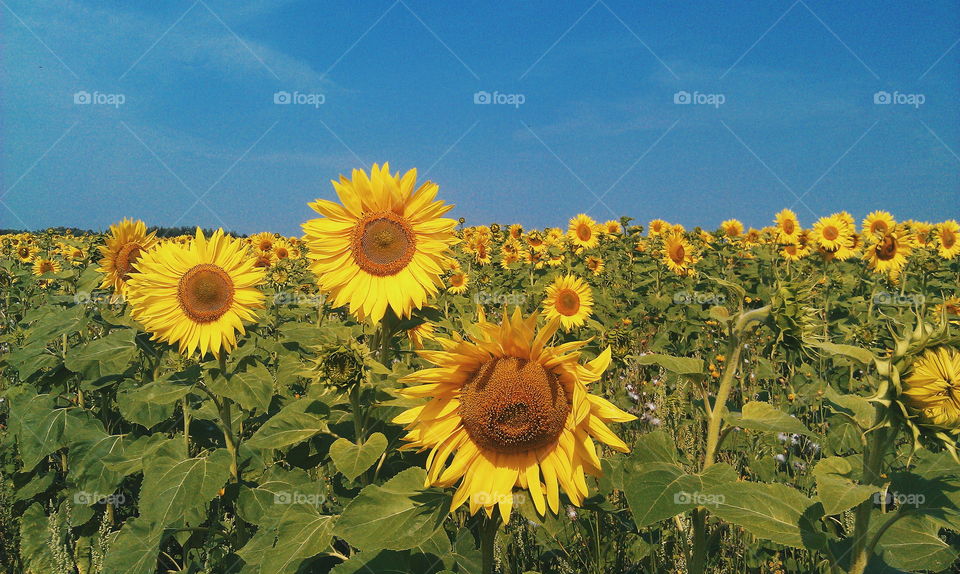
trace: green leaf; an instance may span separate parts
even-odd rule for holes
[[[798,419],[787,414],[766,402],[758,401],[751,401],[744,405],[741,413],[728,412],[724,417],[730,424],[741,428],[772,432],[782,432],[809,435],[813,434]]]
[[[140,516],[155,523],[162,528],[171,526],[198,525],[205,516],[205,504],[216,496],[229,477],[232,457],[226,449],[218,449],[206,457],[184,459],[182,445],[170,442],[161,446],[144,462],[144,479],[141,489]]]
[[[917,515],[909,515],[900,518],[883,533],[874,552],[889,565],[909,572],[930,571],[938,572],[946,570],[956,559],[958,555],[957,551],[940,538],[938,525],[928,517]],[[875,530],[892,518],[892,514],[882,514],[878,512],[872,515],[871,530]]]
[[[264,475],[256,488],[241,486],[237,508],[238,514],[247,521],[262,527],[276,528],[286,512],[290,511],[294,505],[320,506],[326,499],[325,483],[312,478],[303,470],[297,468],[286,470],[273,465]]]
[[[24,402],[18,402],[14,409],[16,424],[15,430],[19,440],[20,452],[25,470],[33,469],[44,457],[66,446],[65,436],[72,436],[91,421],[91,417],[86,413],[80,414],[76,408],[54,408],[54,398],[50,395],[37,395]]]
[[[248,411],[258,410],[260,412],[266,412],[269,407],[270,401],[273,395],[274,387],[273,377],[266,367],[261,364],[256,365],[242,372],[232,374],[228,380],[221,376],[216,376],[209,378],[208,385],[213,392],[221,396],[227,397],[235,401],[244,409]]]
[[[34,503],[27,508],[20,518],[20,553],[32,572],[55,572],[54,561],[49,544],[50,534],[48,530],[48,518],[40,503]]]
[[[119,329],[105,336],[68,351],[65,360],[66,367],[72,371],[82,374],[85,379],[92,380],[111,375],[117,375],[123,373],[137,354],[137,347],[135,342],[136,330],[132,329]]]
[[[822,504],[826,515],[835,515],[858,505],[876,492],[879,488],[859,484],[855,481],[859,476],[851,464],[850,459],[854,459],[858,463],[862,460],[859,456],[854,457],[830,457],[822,459],[818,462],[813,471],[816,480],[818,497]]]
[[[676,464],[660,463],[651,463],[637,466],[624,474],[624,492],[637,527],[641,528],[671,517],[699,506],[710,506],[715,504],[718,486],[737,480],[737,472],[731,467],[724,464],[717,464],[710,467],[701,475],[687,473]]]
[[[114,493],[125,475],[106,466],[104,461],[107,457],[121,454],[125,447],[134,441],[127,435],[109,435],[100,428],[87,427],[83,431],[70,437],[68,456],[69,477],[77,490],[89,493],[93,499]]]
[[[144,460],[148,458],[158,449],[165,444],[170,443],[182,444],[182,440],[168,439],[158,433],[139,437],[129,442],[121,452],[115,452],[105,455],[102,460],[105,467],[124,476],[143,471]]]
[[[113,574],[152,574],[156,573],[162,530],[140,516],[127,520],[111,541],[104,563],[103,571]]]
[[[412,467],[398,474],[381,486],[375,485],[366,486],[352,502],[346,507],[337,523],[334,533],[361,550],[383,549],[402,550],[413,548],[431,536],[442,524],[449,511],[450,496],[437,489],[422,489],[427,475],[422,468]]]
[[[702,374],[704,371],[703,361],[697,358],[683,357],[679,357],[661,354],[649,354],[637,357],[637,364],[644,365],[656,364],[668,370],[681,375]]]
[[[294,401],[287,405],[278,413],[265,422],[246,443],[250,448],[266,448],[277,449],[304,441],[318,434],[328,431],[326,416],[328,409],[322,402],[304,399]]]
[[[194,386],[200,379],[200,368],[197,364],[184,370],[170,374],[136,389],[136,395],[131,397],[134,402],[152,403],[163,405],[173,404],[191,392]]]
[[[382,433],[373,433],[364,444],[358,445],[344,438],[337,439],[330,447],[329,454],[335,466],[350,482],[369,468],[379,458],[386,448],[388,441]]]
[[[837,412],[842,413],[852,418],[861,429],[865,430],[871,428],[874,424],[876,413],[875,407],[866,399],[858,395],[852,394],[840,394],[830,386],[828,384],[825,389],[824,397],[833,407]]]
[[[303,561],[321,552],[326,552],[332,539],[336,516],[322,515],[308,506],[294,504],[275,528],[261,527],[245,546],[236,553],[248,564],[243,572],[259,572],[265,574],[280,574],[296,572]]]
[[[865,365],[872,365],[875,359],[873,353],[866,349],[851,345],[839,344],[813,339],[803,339],[807,345],[819,348],[825,351],[830,355],[846,357]]]
[[[132,387],[117,393],[116,405],[125,419],[149,429],[170,418],[175,410],[175,404],[171,403],[167,404],[154,402],[146,399],[141,393],[141,387]]]
[[[823,513],[817,501],[809,498],[796,489],[787,485],[750,482],[731,482],[717,486],[717,492],[723,499],[710,508],[711,512],[722,519],[741,526],[759,538],[798,548],[821,549],[826,548],[826,538],[818,522]]]

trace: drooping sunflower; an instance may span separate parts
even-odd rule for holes
[[[743,233],[744,227],[740,221],[736,219],[731,219],[721,222],[721,230],[724,236],[731,239],[738,238]]]
[[[896,227],[896,223],[894,218],[889,212],[883,211],[874,211],[865,218],[862,223],[862,235],[871,236],[878,234],[885,234]]]
[[[61,266],[58,261],[45,257],[38,257],[33,261],[32,270],[33,275],[40,276],[49,272],[57,272],[61,271]]]
[[[948,260],[952,259],[960,253],[960,224],[954,220],[947,220],[938,225],[936,235],[938,252],[941,257]]]
[[[691,247],[684,236],[680,234],[671,233],[665,237],[663,248],[664,251],[662,260],[670,270],[679,275],[686,275],[691,269],[695,261]]]
[[[440,217],[454,207],[434,200],[439,189],[436,183],[427,182],[416,188],[416,169],[411,170],[402,176],[390,173],[388,163],[381,168],[375,163],[369,177],[363,170],[353,170],[351,180],[342,175],[339,182],[332,182],[342,204],[320,199],[309,205],[324,217],[313,219],[303,224],[313,270],[321,290],[331,294],[336,307],[347,305],[358,318],[379,321],[390,307],[398,317],[409,317],[414,308],[420,308],[444,286],[440,276],[448,258],[447,251],[456,241],[454,230],[456,220]]]
[[[224,235],[222,230],[216,230],[208,240],[198,227],[194,239],[187,247],[168,241],[142,254],[127,282],[127,296],[132,306],[131,316],[143,325],[144,329],[153,334],[152,339],[179,345],[179,352],[189,356],[199,349],[201,357],[209,351],[218,358],[221,351],[228,352],[236,346],[236,333],[245,334],[243,322],[255,320],[255,310],[264,307],[264,294],[256,287],[264,281],[264,270],[255,267],[255,260],[248,255],[244,241]]]
[[[110,234],[105,241],[105,245],[99,247],[102,257],[98,271],[104,275],[100,288],[113,288],[113,293],[110,301],[116,302],[124,296],[126,289],[126,282],[130,273],[134,271],[134,266],[142,254],[154,246],[158,242],[154,231],[148,234],[145,223],[140,220],[125,219],[120,222],[110,226]]]
[[[591,287],[582,279],[573,275],[557,276],[552,285],[546,288],[546,297],[543,303],[543,314],[550,320],[558,318],[564,330],[568,331],[574,327],[584,324],[592,309],[593,303],[593,297]]]
[[[601,274],[604,270],[605,266],[603,259],[599,257],[593,256],[588,256],[585,262],[586,267],[592,272],[594,276]]]
[[[796,215],[791,209],[784,209],[775,215],[776,228],[779,241],[786,244],[796,243],[802,230]]]
[[[570,220],[567,234],[572,244],[577,247],[586,248],[590,248],[595,247],[598,243],[598,228],[597,224],[592,218],[585,214],[579,214]]]
[[[868,246],[863,257],[867,262],[870,269],[879,274],[888,274],[893,277],[897,276],[906,264],[913,247],[913,241],[909,234],[895,228],[890,231],[877,236],[873,242]]]
[[[607,422],[627,422],[636,419],[604,399],[589,393],[588,385],[598,380],[609,364],[611,355],[609,348],[592,361],[581,365],[579,349],[587,342],[571,342],[554,348],[546,345],[561,323],[556,318],[536,333],[537,315],[524,319],[518,308],[511,317],[505,313],[501,324],[488,323],[481,313],[471,341],[455,333],[452,339],[436,338],[440,351],[420,351],[421,356],[437,367],[425,369],[404,377],[403,382],[416,384],[399,391],[403,396],[431,398],[426,404],[412,408],[395,418],[393,422],[406,425],[406,447],[429,451],[426,484],[449,488],[460,482],[451,502],[451,513],[469,500],[471,515],[482,507],[490,517],[497,506],[504,521],[510,520],[514,487],[527,489],[538,513],[559,512],[561,487],[574,505],[581,505],[588,494],[584,473],[600,476],[600,462],[593,440],[597,440],[623,453],[630,449],[608,427]]]
[[[911,373],[904,381],[903,393],[907,407],[918,416],[920,424],[935,430],[945,431],[955,434],[960,432],[960,352],[947,346],[928,350],[911,365]]]
[[[467,291],[469,284],[469,277],[464,271],[457,271],[451,275],[448,279],[449,286],[446,291],[455,294],[462,294]]]
[[[838,214],[830,215],[832,216],[820,218],[814,225],[810,233],[810,238],[820,247],[829,252],[834,252],[840,248],[850,243],[853,231],[850,227],[847,221]]]
[[[523,228],[521,224],[511,224],[508,229],[509,229],[509,235],[510,239],[516,240],[520,240],[523,235]]]

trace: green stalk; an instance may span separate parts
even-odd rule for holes
[[[232,400],[224,395],[220,408],[220,415],[226,447],[232,458],[230,470],[232,479],[236,484],[240,481],[238,465],[238,453],[232,430]],[[229,381],[226,366],[226,352],[220,354],[219,361],[219,376],[222,376],[225,380]]]
[[[868,542],[873,502],[872,498],[858,505],[855,515],[851,565],[848,574],[862,574],[868,565],[872,548]],[[869,433],[864,444],[863,463],[863,484],[876,485],[881,484],[882,463],[886,450],[895,438],[895,434],[888,436],[887,429],[881,428]],[[878,411],[877,418],[881,416]]]
[[[482,574],[493,574],[495,563],[495,542],[500,523],[500,516],[499,511],[497,508],[491,517],[482,516],[483,522],[481,528],[481,542]]]

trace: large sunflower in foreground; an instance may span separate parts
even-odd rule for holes
[[[257,287],[264,279],[264,270],[255,267],[255,260],[248,253],[243,240],[226,236],[219,229],[207,240],[198,227],[194,240],[187,246],[168,241],[141,255],[127,283],[127,296],[132,306],[131,315],[156,339],[178,345],[181,353],[191,356],[198,348],[202,357],[209,350],[217,358],[222,351],[228,352],[236,346],[236,333],[245,334],[243,322],[255,319],[255,309],[263,308],[264,295]]]
[[[947,346],[925,351],[922,356],[915,360],[911,368],[911,374],[905,379],[903,393],[907,407],[918,416],[920,424],[929,428],[954,433],[960,432],[960,352]]]
[[[429,181],[415,189],[416,169],[410,170],[401,178],[399,174],[390,175],[388,163],[381,168],[375,163],[369,177],[363,170],[353,170],[351,180],[341,176],[339,182],[332,182],[342,204],[320,199],[309,205],[324,217],[313,219],[303,224],[313,270],[321,290],[331,294],[336,307],[347,305],[358,318],[379,321],[390,307],[397,316],[408,318],[414,308],[420,309],[431,296],[444,286],[440,276],[448,263],[447,249],[457,241],[454,235],[455,220],[440,217],[454,207],[435,199],[439,187]]]
[[[145,223],[140,220],[125,219],[120,222],[110,226],[110,234],[105,241],[105,245],[99,247],[102,257],[98,271],[104,275],[100,288],[113,288],[113,293],[110,299],[115,302],[121,299],[126,290],[125,284],[139,257],[157,243],[154,231],[148,234]]]
[[[592,291],[589,285],[582,279],[572,275],[557,276],[554,282],[546,290],[546,297],[543,303],[543,313],[549,321],[555,318],[559,319],[563,328],[568,331],[572,328],[584,324],[592,309],[593,303]]]
[[[545,514],[548,507],[555,514],[560,508],[559,493],[561,486],[573,504],[581,505],[588,492],[584,472],[598,477],[602,472],[594,438],[621,452],[628,452],[628,446],[607,427],[607,422],[627,422],[636,418],[588,391],[588,384],[598,380],[610,361],[609,348],[594,360],[581,365],[579,349],[587,343],[581,340],[554,347],[546,345],[561,323],[556,318],[536,333],[537,315],[524,319],[518,308],[511,317],[504,313],[502,324],[489,323],[481,313],[471,342],[454,333],[453,339],[436,338],[443,350],[418,352],[435,366],[404,377],[403,381],[418,384],[399,391],[406,397],[430,397],[426,404],[409,409],[393,420],[407,427],[407,448],[429,449],[426,484],[449,488],[459,482],[451,504],[451,512],[469,500],[471,515],[482,507],[490,517],[497,505],[505,522],[509,520],[515,487],[527,489],[538,513]]]

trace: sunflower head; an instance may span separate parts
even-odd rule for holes
[[[896,223],[893,217],[889,212],[883,211],[874,211],[867,216],[863,221],[862,234],[868,236],[872,236],[878,234],[882,235],[892,231],[896,227]]]
[[[776,229],[779,239],[783,243],[792,243],[796,241],[799,236],[801,228],[795,212],[789,209],[782,209],[775,217]]]
[[[99,270],[104,276],[100,288],[113,288],[112,301],[120,300],[126,292],[126,283],[131,273],[135,271],[135,266],[141,255],[154,246],[157,242],[155,232],[147,233],[145,222],[138,220],[125,219],[120,222],[111,226],[109,235],[106,239],[104,246],[99,247],[102,257]]]
[[[736,219],[730,219],[721,223],[721,231],[725,237],[733,239],[733,238],[737,238],[743,233],[744,227],[740,221]]]
[[[599,228],[596,222],[592,218],[585,214],[580,214],[570,220],[567,236],[575,247],[590,248],[595,247],[598,243]]]
[[[312,372],[312,377],[316,383],[330,385],[341,391],[348,390],[362,381],[364,374],[364,357],[362,352],[353,346],[336,345],[317,348],[317,358],[314,362],[315,367]]]
[[[255,309],[263,308],[264,294],[256,287],[264,281],[264,272],[254,266],[255,260],[248,256],[243,240],[224,235],[222,230],[216,230],[208,240],[197,227],[195,239],[186,246],[173,242],[165,242],[141,255],[127,282],[127,296],[132,306],[131,314],[155,339],[179,345],[180,353],[191,355],[199,349],[201,357],[209,351],[217,358],[221,351],[228,352],[236,346],[236,333],[244,334],[243,321],[255,320]]]
[[[924,354],[914,360],[908,375],[903,381],[902,398],[909,412],[915,416],[919,425],[934,431],[941,431],[953,434],[960,434],[960,352],[950,347],[943,346],[926,350]]]
[[[584,324],[591,312],[593,305],[593,297],[591,287],[582,279],[573,275],[557,276],[553,284],[546,289],[546,297],[543,303],[543,314],[550,320],[555,318],[559,320],[562,327],[568,331],[574,327]]]
[[[556,318],[538,332],[536,314],[524,319],[518,308],[510,317],[505,312],[501,324],[488,323],[481,312],[471,341],[455,334],[452,339],[437,338],[441,351],[420,351],[421,356],[437,366],[407,375],[402,381],[417,384],[400,391],[406,397],[430,397],[429,402],[406,411],[393,420],[406,426],[408,447],[431,451],[427,461],[427,485],[446,487],[459,483],[451,504],[451,512],[469,500],[471,514],[482,508],[491,516],[497,506],[503,519],[509,520],[515,487],[527,489],[539,514],[560,511],[559,494],[561,486],[573,504],[580,505],[588,494],[584,474],[600,475],[600,463],[593,440],[597,440],[625,453],[629,447],[606,426],[609,421],[624,422],[636,419],[603,398],[589,394],[588,385],[599,379],[611,360],[609,348],[594,360],[581,365],[579,350],[586,342],[571,342],[555,348],[546,345],[561,323]]]
[[[670,233],[664,238],[662,262],[671,270],[679,275],[685,275],[690,272],[695,261],[691,246],[682,234]]]
[[[941,257],[948,260],[952,259],[960,253],[960,225],[954,220],[947,220],[937,226],[936,235],[938,252]]]
[[[448,259],[447,251],[456,241],[454,234],[455,220],[440,217],[453,207],[434,200],[439,188],[431,181],[416,187],[416,170],[411,170],[402,176],[390,173],[388,163],[381,168],[375,163],[369,177],[363,170],[354,170],[351,179],[341,176],[340,181],[332,182],[341,204],[319,199],[309,205],[323,216],[303,224],[313,270],[322,291],[331,293],[335,307],[349,305],[351,312],[361,319],[381,320],[389,306],[398,317],[409,317],[414,308],[418,309],[443,286],[440,275]]]

